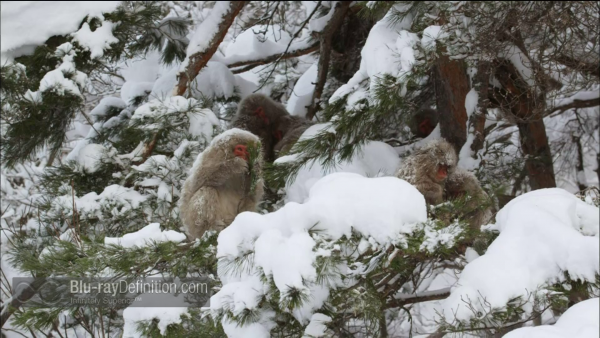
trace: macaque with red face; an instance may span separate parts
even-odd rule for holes
[[[417,150],[403,161],[402,165],[397,174],[398,177],[407,181],[415,186],[424,196],[428,204],[435,205],[442,203],[444,200],[444,186],[447,178],[454,172],[457,162],[457,157],[456,152],[451,144],[444,140],[440,139],[431,141],[425,146]]]
[[[263,157],[265,161],[271,162],[275,159],[274,148],[275,144],[281,140],[284,136],[281,130],[278,130],[276,126],[281,118],[289,116],[289,114],[284,106],[265,95],[256,93],[248,96],[240,102],[236,115],[230,124],[232,128],[237,128],[246,130],[258,136],[261,140],[263,152]]]
[[[411,131],[416,137],[420,138],[424,138],[431,134],[437,125],[439,121],[438,115],[437,111],[429,108],[418,111],[409,122],[409,124]]]
[[[251,192],[251,176],[249,170],[249,154],[248,147],[259,144],[259,138],[251,133],[243,130],[234,128],[216,137],[206,149],[200,154],[184,184],[179,202],[180,214],[187,235],[191,238],[200,238],[208,230],[221,230],[228,226],[238,214],[244,211],[255,211],[263,195],[263,183],[261,178]],[[260,177],[262,162],[260,157],[251,170]]]

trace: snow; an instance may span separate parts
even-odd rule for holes
[[[563,272],[568,272],[571,278],[594,282],[599,270],[600,243],[598,237],[600,222],[598,208],[587,204],[564,190],[555,188],[536,190],[517,197],[505,206],[496,216],[496,224],[487,227],[500,231],[499,236],[489,247],[484,255],[474,260],[465,267],[456,287],[444,304],[444,314],[450,322],[456,314],[457,319],[466,319],[473,315],[460,300],[470,298],[475,310],[482,311],[481,302],[476,301],[480,296],[485,298],[492,308],[501,308],[512,298],[522,296],[549,283],[559,281],[563,278]]]
[[[229,68],[224,63],[213,61],[209,61],[205,67],[200,72],[194,80],[195,85],[191,85],[192,91],[192,96],[200,98],[204,97],[211,98],[218,97],[229,98],[233,96],[234,92],[235,77]]]
[[[470,171],[474,170],[479,167],[480,161],[479,159],[476,159],[471,156],[472,152],[471,147],[475,138],[474,131],[472,127],[467,134],[467,139],[465,143],[461,149],[458,155],[459,158],[458,167],[463,168]],[[467,115],[467,129],[469,126],[469,120],[472,114],[476,111],[479,97],[478,93],[473,87],[467,95],[465,99],[465,107]]]
[[[203,108],[205,109],[201,109],[196,113],[188,113],[190,124],[188,131],[191,135],[204,137],[208,141],[212,140],[213,128],[219,125],[219,121],[215,114],[209,109]]]
[[[104,13],[114,11],[121,1],[94,1],[78,2],[46,1],[42,2],[36,1],[3,1],[1,9],[1,30],[0,48],[1,52],[13,51],[18,48],[30,45],[40,45],[53,35],[63,35],[76,31],[83,18],[87,15],[97,17]]]
[[[361,83],[368,79],[369,85],[370,97],[373,98],[373,93],[377,79],[382,75],[387,73],[399,78],[410,71],[415,61],[415,50],[413,49],[419,42],[418,36],[407,31],[411,26],[413,18],[412,14],[408,14],[401,20],[395,20],[394,17],[398,11],[403,12],[406,7],[403,5],[395,5],[393,10],[390,10],[383,19],[376,23],[371,30],[363,48],[361,52],[361,61],[360,68],[351,79],[337,90],[331,97],[329,102],[332,103],[352,92],[359,90]]]
[[[113,36],[112,31],[115,24],[105,20],[100,27],[96,28],[96,30],[92,32],[87,22],[83,24],[80,30],[72,34],[73,40],[78,42],[83,48],[90,51],[92,59],[103,57],[105,49],[111,49],[110,44],[119,42],[119,40]]]
[[[149,245],[154,242],[158,243],[171,241],[172,242],[180,242],[185,240],[186,238],[185,234],[170,230],[161,231],[159,223],[152,223],[136,232],[126,234],[122,237],[105,237],[104,242],[106,244],[119,245],[126,248],[141,247]]]
[[[307,323],[314,312],[321,307],[329,294],[327,287],[316,282],[315,260],[318,255],[328,255],[321,251],[315,251],[315,239],[308,233],[309,229],[318,230],[318,234],[334,241],[355,231],[381,245],[403,242],[404,234],[412,232],[416,224],[426,220],[426,208],[423,196],[410,184],[395,177],[368,178],[352,173],[334,173],[323,178],[314,184],[310,190],[308,199],[302,204],[291,202],[274,212],[265,215],[249,212],[240,213],[231,225],[219,233],[217,255],[219,259],[219,276],[224,286],[211,300],[211,310],[229,309],[235,312],[256,308],[258,300],[267,286],[256,274],[260,271],[271,278],[280,292],[280,301],[284,301],[292,287],[307,295],[308,299],[302,308],[292,312],[293,316],[302,323]],[[226,268],[231,262],[252,251],[255,259],[242,271],[231,271]]]
[[[320,337],[324,336],[327,329],[326,324],[331,321],[330,317],[320,313],[315,313],[311,318],[310,322],[306,329],[305,328],[304,337]]]
[[[300,203],[305,201],[308,198],[311,187],[321,178],[335,172],[349,172],[358,174],[368,177],[372,177],[386,175],[392,175],[396,172],[400,165],[400,160],[394,148],[385,143],[377,141],[368,141],[358,153],[348,162],[341,162],[336,159],[337,166],[327,171],[317,162],[308,163],[300,169],[294,181],[286,185],[285,189],[286,193],[286,202],[292,201]],[[309,138],[330,125],[324,124],[313,125],[305,131],[299,140],[303,140]],[[279,158],[275,163],[282,163],[294,160],[296,155],[290,155]]]
[[[79,151],[78,155],[78,159],[80,164],[87,173],[93,173],[97,170],[100,165],[103,154],[107,149],[101,145],[97,144],[87,144]]]
[[[142,308],[138,307],[132,308],[131,307],[123,310],[124,327],[123,330],[123,338],[129,338],[140,337],[140,334],[137,330],[138,321],[151,321],[154,319],[158,320],[158,327],[162,335],[165,335],[168,325],[181,323],[181,315],[187,315],[187,308],[159,307]]]
[[[123,110],[126,106],[125,102],[121,99],[116,97],[103,97],[100,101],[96,107],[90,112],[90,115],[95,116],[104,116],[108,114],[108,109],[115,107]]]
[[[292,38],[284,29],[276,24],[267,26],[261,25],[254,26],[248,29],[236,37],[234,41],[230,42],[225,49],[225,58],[227,64],[232,63],[235,58],[254,59],[282,52]]]
[[[530,327],[520,328],[505,335],[504,338],[596,338],[600,336],[600,305],[599,298],[592,298],[576,304],[567,310],[558,320],[555,325],[544,325],[536,327]]]
[[[286,108],[289,113],[296,116],[305,117],[308,111],[307,107],[311,104],[313,93],[315,88],[315,84],[317,80],[318,68],[318,64],[315,62],[298,80],[295,85],[292,94],[288,100]]]
[[[204,21],[199,24],[191,37],[187,50],[187,57],[189,57],[196,53],[204,52],[208,48],[210,43],[218,32],[220,23],[222,22],[224,16],[230,12],[230,1],[221,1],[215,3],[214,7]],[[181,70],[185,69],[183,66]]]
[[[148,95],[152,91],[154,84],[153,82],[135,82],[127,81],[122,85],[121,90],[121,99],[126,103],[130,104],[132,100],[138,97]]]
[[[424,29],[421,41],[422,48],[431,50],[435,49],[437,40],[441,40],[447,37],[449,35],[443,31],[441,26],[433,25]]]

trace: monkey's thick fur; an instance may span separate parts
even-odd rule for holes
[[[489,197],[486,192],[482,189],[480,184],[474,174],[461,168],[457,168],[453,173],[449,175],[445,184],[445,190],[446,200],[458,198],[469,198],[465,204],[466,218],[469,223],[471,228],[475,230],[479,230],[481,226],[491,221],[493,215]]]
[[[263,196],[263,182],[260,175],[261,173],[262,159],[258,160],[253,170],[259,179],[254,190],[250,192],[251,179],[247,161],[234,155],[234,147],[239,144],[248,146],[259,141],[258,137],[246,131],[238,129],[231,129],[216,137],[206,149],[198,157],[192,169],[191,174],[185,181],[179,202],[180,216],[183,222],[185,231],[190,239],[199,238],[208,230],[215,230],[220,231],[229,225],[239,213],[246,211],[254,211]]]
[[[265,161],[272,162],[275,158],[274,151],[274,147],[278,140],[276,139],[274,126],[280,118],[290,115],[284,106],[265,95],[256,93],[248,96],[240,102],[236,115],[231,122],[230,127],[246,130],[258,136],[261,140],[263,152],[263,157]]]
[[[278,158],[287,154],[305,131],[314,124],[314,123],[301,117],[288,115],[279,118],[275,125],[275,130],[283,135],[280,141],[275,146],[274,150],[276,158]]]
[[[456,168],[457,160],[456,152],[451,144],[442,139],[430,141],[427,145],[417,150],[403,161],[402,165],[396,176],[407,181],[416,187],[424,196],[428,204],[435,205],[442,203],[444,195],[444,180],[437,180],[437,173],[439,165],[446,166],[448,175],[452,174]]]

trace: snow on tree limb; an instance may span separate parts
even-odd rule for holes
[[[246,3],[246,1],[233,1],[231,2],[218,2],[213,9],[217,13],[211,13],[211,18],[209,18],[199,26],[196,32],[196,36],[200,34],[199,38],[207,42],[197,45],[193,45],[194,39],[190,42],[188,49],[188,58],[185,71],[179,72],[179,80],[175,90],[178,95],[183,95],[188,87],[188,83],[192,81],[198,74],[202,68],[206,65],[218,48],[234,20]],[[205,38],[207,33],[213,33],[211,40]],[[215,15],[221,15],[219,22],[215,20]]]

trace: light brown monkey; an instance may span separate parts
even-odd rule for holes
[[[279,118],[274,125],[274,131],[276,140],[278,140],[274,148],[276,158],[280,157],[288,153],[301,136],[308,128],[314,124],[313,122],[301,117],[288,115]]]
[[[273,148],[278,141],[276,130],[274,126],[280,118],[290,115],[284,106],[265,95],[256,93],[248,96],[240,102],[236,115],[231,123],[231,128],[238,128],[246,130],[256,135],[261,139],[263,152],[263,157],[265,161],[272,162],[275,157]]]
[[[466,218],[470,226],[473,230],[479,230],[481,226],[491,221],[493,215],[489,197],[485,191],[481,187],[477,179],[474,174],[461,168],[458,168],[448,176],[445,186],[445,192],[446,200],[461,198],[468,198],[465,203],[465,210]]]
[[[448,175],[454,172],[457,162],[457,157],[456,152],[451,144],[444,140],[440,139],[431,141],[425,146],[417,150],[403,161],[402,165],[396,176],[414,185],[424,196],[428,204],[432,205],[436,205],[443,202],[444,185]]]
[[[208,230],[221,230],[228,226],[238,214],[244,211],[254,211],[263,196],[263,182],[261,178],[262,160],[259,156],[252,169],[257,178],[255,188],[251,190],[252,180],[248,162],[249,158],[248,146],[257,146],[259,141],[258,137],[246,131],[235,128],[227,131],[216,137],[206,149],[200,154],[193,167],[191,174],[185,181],[179,203],[180,215],[183,222],[185,231],[190,238],[199,238]]]

